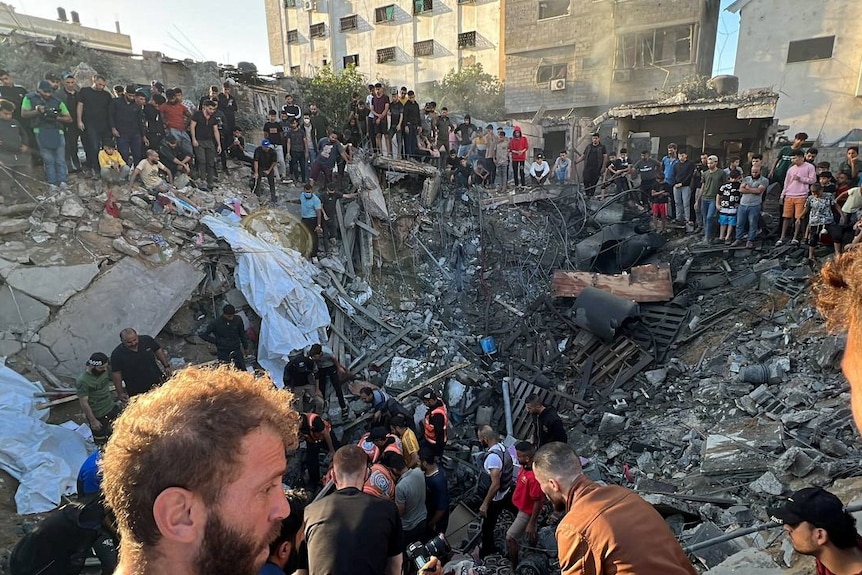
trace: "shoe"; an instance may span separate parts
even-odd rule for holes
[[[783,239],[779,239],[775,244],[775,247],[779,247],[785,244],[785,242]]]
[[[800,244],[799,240],[794,238],[790,243],[791,246],[797,246]]]
[[[731,239],[728,238],[724,240],[724,244],[729,246],[733,243]]]
[[[743,244],[741,240],[735,240],[729,245],[732,247],[737,247]]]
[[[754,243],[750,241],[749,241],[745,243],[745,248],[750,249],[754,249]]]
[[[59,190],[58,186],[53,184],[49,184],[48,188],[48,192],[51,194],[54,194],[58,192]]]
[[[64,181],[59,184],[59,188],[64,191],[67,191],[71,189],[71,188],[68,183]]]

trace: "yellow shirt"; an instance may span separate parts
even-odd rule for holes
[[[100,150],[98,157],[100,167],[105,168],[110,168],[116,166],[125,166],[126,164],[121,154],[116,150],[110,155],[104,150]]]
[[[402,446],[402,453],[405,460],[408,460],[414,453],[418,453],[419,449],[419,445],[415,433],[407,428],[401,438]]]

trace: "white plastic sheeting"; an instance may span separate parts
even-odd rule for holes
[[[299,252],[265,240],[223,219],[212,216],[206,216],[200,219],[217,236],[228,242],[234,251],[238,264],[235,274],[236,287],[241,291],[253,309],[262,319],[257,359],[280,388],[283,384],[283,369],[291,352],[320,342],[320,330],[330,324],[330,316],[320,288],[312,279],[318,271],[316,267],[302,257]]]
[[[0,367],[0,449],[0,467],[20,482],[15,497],[18,514],[26,514],[50,511],[58,505],[62,495],[75,492],[78,469],[88,455],[88,448],[85,440],[77,431],[46,423],[49,410],[36,410],[34,393],[44,391],[40,383],[32,382],[5,366]]]

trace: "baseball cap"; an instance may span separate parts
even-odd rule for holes
[[[806,521],[819,528],[826,528],[841,521],[845,513],[844,505],[838,497],[820,487],[809,487],[794,492],[783,506],[770,510],[770,516],[786,524],[795,525]]]
[[[544,156],[542,153],[538,153],[537,155],[536,153],[536,158],[542,158],[543,160]]]
[[[267,147],[271,146],[271,142],[267,139],[264,139],[261,144],[263,147]]]
[[[109,359],[107,355],[101,352],[94,352],[87,361],[87,365],[91,367],[99,367],[107,365]]]
[[[38,86],[38,90],[44,92],[49,92],[53,93],[54,89],[51,83],[47,80],[43,80],[39,82]]]
[[[432,388],[428,387],[430,388],[426,388],[420,392],[419,397],[422,401],[423,400],[437,399],[437,395]]]
[[[52,73],[47,73],[45,76],[45,80],[54,81],[60,81],[60,77],[56,74]]]

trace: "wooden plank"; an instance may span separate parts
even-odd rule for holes
[[[556,270],[552,282],[552,292],[554,297],[577,297],[585,287],[591,286],[637,302],[658,302],[671,300],[674,296],[669,264],[649,264],[633,268],[629,274],[610,275],[588,272],[577,272]]]
[[[379,232],[371,226],[362,221],[358,219],[354,222],[357,226],[371,234],[374,238],[379,236]]]
[[[345,223],[344,215],[341,203],[341,200],[338,200],[335,207],[336,211],[336,216],[341,235],[342,245],[341,245],[345,260],[346,268],[351,276],[355,276],[352,253],[353,251],[353,233],[348,234],[348,229]]]
[[[56,376],[48,369],[43,366],[39,365],[35,365],[36,370],[45,378],[50,385],[56,389],[62,389],[67,388],[67,385],[63,384],[60,379]]]
[[[65,397],[47,402],[36,404],[35,408],[40,410],[67,403],[74,401],[78,399],[76,395]]]
[[[484,208],[488,209],[507,204],[513,205],[547,199],[556,199],[562,194],[562,188],[556,187],[553,188],[549,187],[530,192],[518,194],[509,194],[502,196],[497,196],[481,200],[481,203]]]
[[[419,175],[429,177],[433,177],[439,175],[439,169],[434,165],[422,163],[412,160],[391,158],[391,157],[380,155],[374,158],[372,162],[374,166],[388,170]]]

